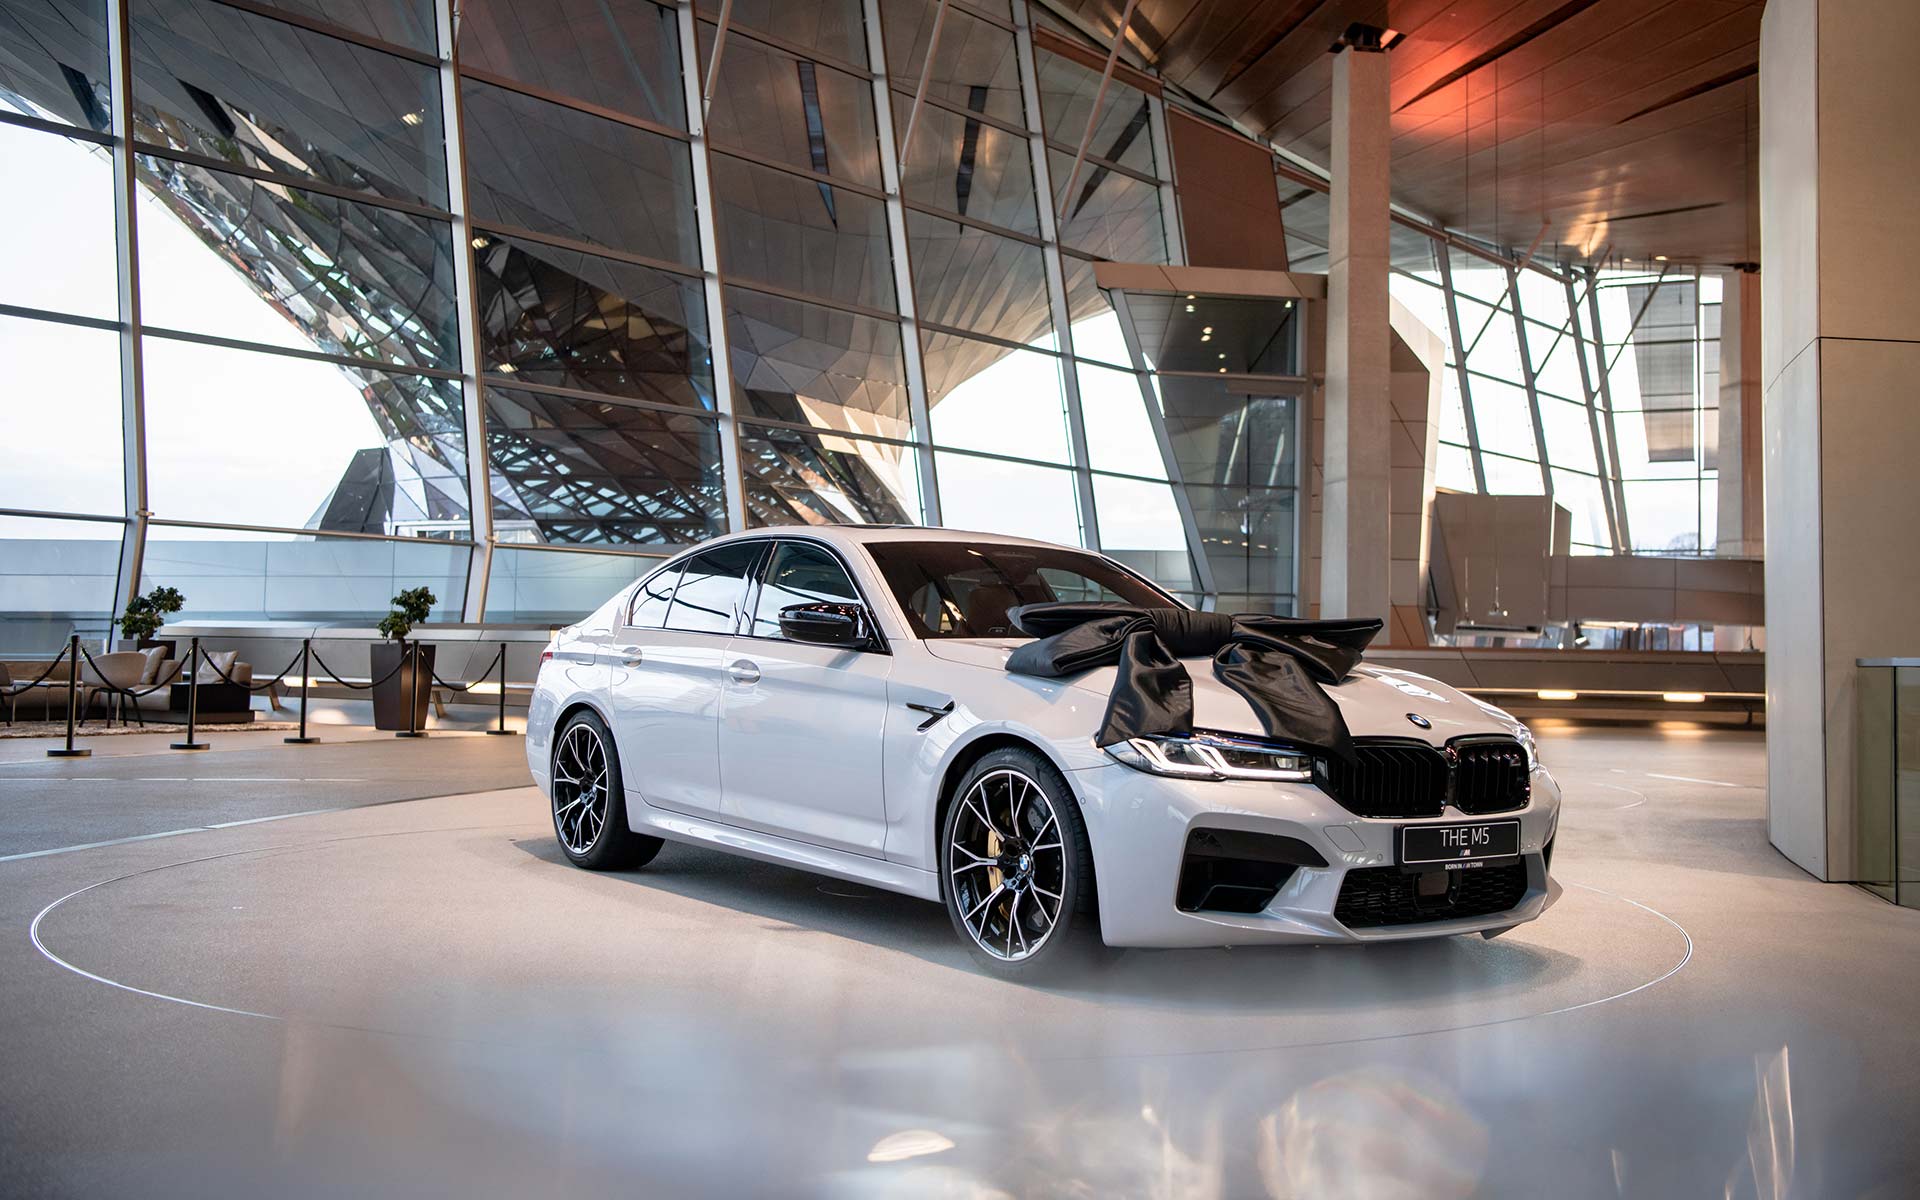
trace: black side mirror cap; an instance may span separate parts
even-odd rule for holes
[[[779,623],[782,636],[792,641],[832,646],[863,647],[872,643],[871,625],[864,607],[856,603],[817,602],[785,607],[780,610]]]

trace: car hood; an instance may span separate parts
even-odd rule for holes
[[[1524,726],[1507,713],[1439,681],[1416,673],[1362,662],[1343,682],[1324,688],[1339,707],[1352,736],[1405,736],[1441,745],[1451,738],[1468,734],[1518,734]],[[1241,696],[1216,679],[1210,658],[1182,659],[1192,681],[1196,728],[1260,736],[1264,732],[1256,712]],[[1004,672],[1006,658],[1023,639],[930,639],[923,643],[929,653],[945,661]],[[1064,685],[1103,696],[1110,694],[1118,668],[1107,665],[1058,681]],[[1431,727],[1422,729],[1411,719],[1414,715],[1425,719]]]

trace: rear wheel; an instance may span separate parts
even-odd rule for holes
[[[623,781],[614,742],[604,722],[590,710],[573,715],[556,733],[551,768],[551,808],[557,840],[571,862],[589,870],[616,870],[637,868],[651,861],[663,846],[663,839],[637,834],[629,828],[625,811]]]
[[[1094,915],[1093,860],[1083,821],[1064,778],[1045,758],[1028,749],[1008,748],[987,753],[961,780],[944,822],[940,856],[944,898],[953,925],[975,960],[997,976],[1021,979],[1038,978],[1085,959],[1097,937]]]

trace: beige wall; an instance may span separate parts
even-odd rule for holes
[[[1920,223],[1913,219],[1920,186],[1920,78],[1911,57],[1920,40],[1920,6],[1909,0],[1769,0],[1761,28],[1762,353],[1769,726],[1769,833],[1781,852],[1820,878],[1853,877],[1853,758],[1856,658],[1913,654],[1920,649],[1920,491],[1913,478],[1920,455]]]

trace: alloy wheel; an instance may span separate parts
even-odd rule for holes
[[[1024,772],[1001,768],[980,777],[960,800],[947,851],[949,880],[962,922],[977,945],[992,957],[1011,962],[1031,957],[1050,939],[1061,917],[1066,891],[1066,849],[1056,812],[1044,789]]]
[[[564,847],[573,855],[585,855],[593,845],[606,821],[608,797],[608,763],[606,749],[596,730],[582,721],[566,730],[554,755],[552,800],[556,830]]]

